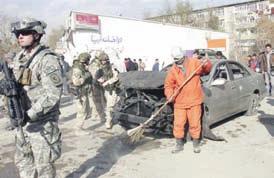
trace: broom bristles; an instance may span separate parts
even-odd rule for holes
[[[137,127],[132,129],[131,129],[127,131],[128,141],[131,144],[137,143],[140,139],[141,140],[142,137],[145,129],[143,125],[142,124]]]

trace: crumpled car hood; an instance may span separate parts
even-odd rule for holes
[[[131,72],[120,73],[118,76],[118,77],[123,88],[128,89],[126,88],[143,89],[158,89],[163,88],[164,84],[164,81],[167,73],[166,72],[140,71],[129,71]]]

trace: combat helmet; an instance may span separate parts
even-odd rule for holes
[[[45,30],[44,30],[47,26],[47,24],[45,22],[41,21],[31,18],[27,18],[29,17],[22,19],[22,20],[11,24],[11,32],[16,34],[17,33],[21,31],[27,30],[31,31],[35,31],[37,33],[42,35],[45,34]]]
[[[109,61],[109,57],[103,50],[98,57],[99,60],[102,61]]]
[[[96,50],[95,55],[94,54],[95,59],[99,59],[100,55],[103,51],[99,50]]]
[[[81,53],[78,57],[79,62],[84,63],[90,62],[89,61],[91,57],[91,55],[89,53],[85,52],[83,53]]]

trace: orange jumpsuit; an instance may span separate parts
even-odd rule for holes
[[[174,100],[174,124],[173,131],[174,137],[179,139],[184,137],[184,129],[187,119],[189,123],[189,132],[193,139],[199,139],[201,130],[201,105],[203,101],[203,93],[200,81],[200,75],[204,73],[209,73],[211,69],[212,65],[209,59],[196,73],[190,80],[181,90]],[[165,80],[165,84],[164,86],[167,99],[171,97],[171,96],[180,85],[201,65],[201,61],[195,58],[191,58],[185,60],[183,64],[185,70],[184,71],[179,67],[175,63],[169,71]]]

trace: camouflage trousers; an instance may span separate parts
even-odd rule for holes
[[[112,122],[112,118],[111,114],[113,110],[114,105],[115,105],[118,100],[118,96],[117,96],[116,92],[112,91],[114,92],[105,91],[104,96],[105,94],[106,102],[105,112],[106,118],[106,123],[110,123]]]
[[[81,96],[79,100],[78,98],[77,105],[77,117],[76,115],[77,123],[75,125],[77,129],[82,128],[85,120],[90,116],[91,112],[91,111],[90,105],[89,98],[88,94],[84,94],[86,95]]]
[[[94,89],[90,96],[91,98],[90,103],[92,111],[92,118],[97,118],[99,117],[102,122],[105,122],[105,116],[104,109],[106,106],[106,100],[104,95],[104,91],[103,88],[98,88]]]
[[[21,178],[52,178],[56,177],[56,171],[54,163],[61,155],[61,133],[58,127],[58,122],[48,121],[43,123],[28,123],[23,129],[23,135],[19,128],[16,133],[15,140],[16,147],[15,158],[15,163],[19,171]],[[24,134],[25,142],[23,136]]]

